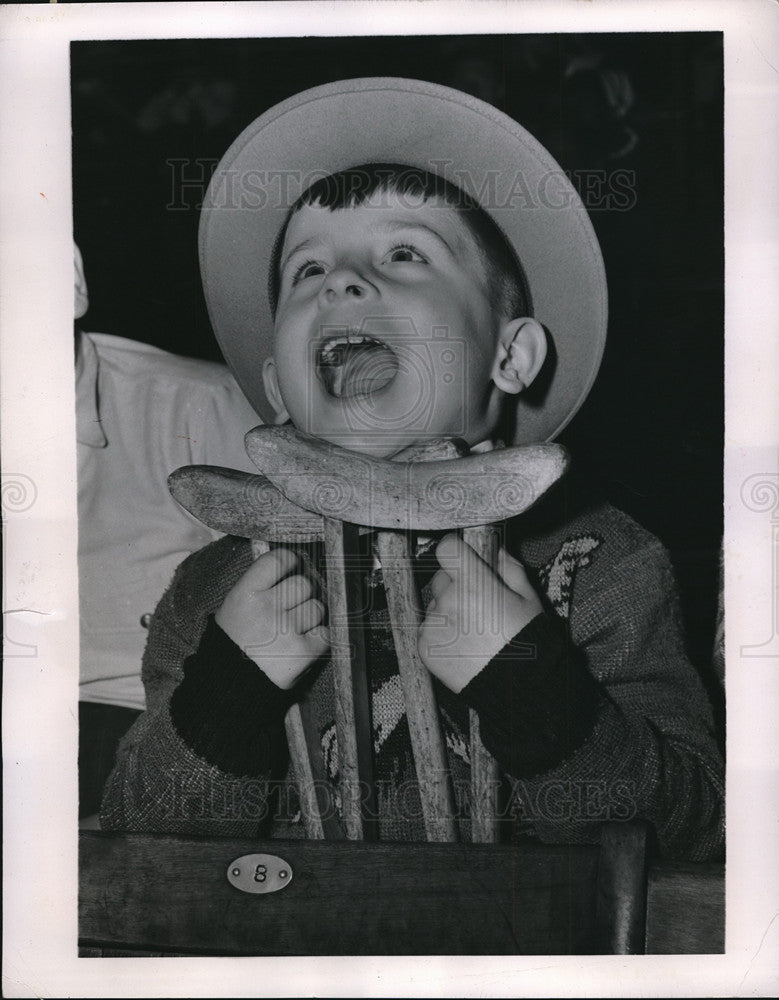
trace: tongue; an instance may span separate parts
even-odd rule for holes
[[[328,392],[336,398],[370,394],[388,385],[394,378],[398,370],[398,363],[395,354],[384,344],[373,342],[365,342],[358,344],[343,344],[330,349],[325,357],[320,357],[317,366],[317,374]]]

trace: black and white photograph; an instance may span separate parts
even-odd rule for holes
[[[6,996],[114,989],[182,996],[189,966],[206,970],[193,995],[353,994],[442,995],[465,988],[469,995],[572,995],[585,981],[602,995],[768,995],[777,975],[769,956],[776,899],[766,868],[775,845],[770,755],[779,621],[775,614],[777,501],[773,356],[776,187],[735,187],[733,162],[763,178],[777,143],[776,90],[727,73],[745,44],[725,3],[706,21],[630,19],[640,4],[311,3],[239,4],[201,7],[203,26],[175,22],[178,4],[65,6],[51,71],[58,81],[51,165],[30,158],[47,140],[26,138],[7,88],[2,111],[26,168],[23,185],[6,148],[0,166],[6,235],[3,291],[17,274],[26,294],[7,294],[3,319],[3,502],[5,623],[4,768],[27,757],[33,804],[13,773],[5,783],[6,870],[35,848],[30,823],[62,843],[61,929],[34,947],[66,955],[57,980],[3,960]],[[3,20],[4,82],[30,80],[31,30]],[[752,102],[765,133],[750,150],[730,132],[735,95]],[[26,913],[17,869],[4,886],[5,914]],[[770,917],[745,934],[750,905]],[[543,957],[546,979],[521,979]],[[630,956],[623,982],[605,972]],[[774,29],[765,4],[745,4]],[[36,908],[47,879],[36,873]]]

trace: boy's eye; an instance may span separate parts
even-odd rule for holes
[[[394,263],[399,262],[418,262],[427,263],[427,260],[422,253],[417,250],[413,245],[403,244],[392,248],[385,258],[385,261]]]
[[[294,270],[291,284],[295,285],[300,281],[307,278],[320,275],[324,273],[324,269],[323,265],[315,261],[306,261]]]

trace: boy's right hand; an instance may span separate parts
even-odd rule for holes
[[[215,621],[232,640],[259,666],[272,682],[282,689],[290,689],[308,667],[329,648],[328,631],[322,624],[326,609],[321,601],[312,596],[312,583],[302,574],[289,575],[299,564],[299,558],[288,549],[278,548],[261,555],[228,593],[220,609],[216,612]]]

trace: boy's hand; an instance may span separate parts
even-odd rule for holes
[[[499,555],[498,576],[457,534],[447,534],[438,545],[436,555],[441,566],[431,582],[433,595],[418,633],[419,653],[426,667],[455,693],[461,691],[519,631],[543,610],[540,600],[533,589],[522,566],[502,548]]]
[[[258,558],[229,592],[215,616],[215,621],[232,640],[251,658],[279,688],[290,689],[302,674],[329,646],[327,629],[321,625],[325,612],[323,603],[312,596],[312,583],[300,574],[289,575],[298,565],[298,557],[288,549],[278,548],[265,553]]]

